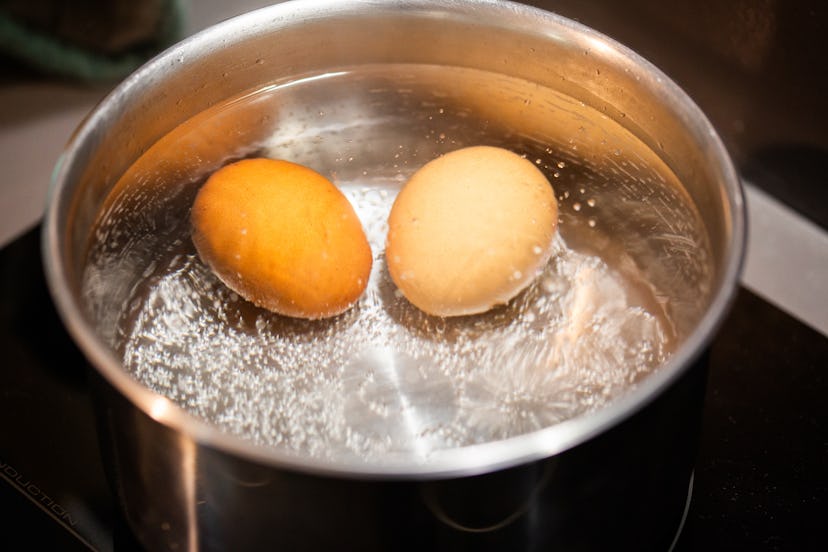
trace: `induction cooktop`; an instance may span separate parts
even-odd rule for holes
[[[828,339],[742,287],[728,318],[710,347],[710,368],[701,441],[691,498],[684,526],[674,549],[678,552],[724,550],[819,550],[823,546],[822,529],[828,509],[828,380]],[[38,226],[0,250],[0,350],[3,354],[0,411],[0,550],[138,550],[108,488],[98,448],[92,398],[87,387],[87,363],[66,332],[55,311],[42,274]]]

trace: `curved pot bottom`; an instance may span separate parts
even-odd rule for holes
[[[124,513],[137,539],[150,550],[485,550],[600,550],[613,549],[668,550],[680,527],[686,505],[696,452],[707,368],[703,358],[647,407],[608,431],[572,449],[549,458],[482,475],[441,480],[397,481],[325,477],[261,465],[197,444],[188,437],[159,424],[127,401],[93,371],[106,467]]]

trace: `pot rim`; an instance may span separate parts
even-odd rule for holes
[[[731,237],[723,253],[724,263],[719,285],[698,325],[666,363],[635,388],[603,408],[542,429],[502,440],[431,452],[427,458],[406,457],[372,461],[355,458],[335,459],[312,457],[253,443],[229,434],[185,411],[167,398],[143,386],[123,369],[119,361],[97,336],[69,287],[66,262],[61,252],[62,237],[60,199],[74,188],[68,178],[69,168],[81,144],[92,137],[107,105],[123,103],[137,83],[175,57],[206,51],[227,37],[243,37],[267,30],[265,22],[320,17],[327,13],[341,13],[356,8],[373,9],[392,6],[387,2],[372,0],[324,0],[317,2],[288,2],[259,9],[219,23],[186,39],[156,56],[117,86],[81,123],[59,158],[53,172],[43,224],[42,252],[48,286],[64,325],[96,370],[121,394],[150,418],[204,445],[263,464],[326,476],[380,479],[426,479],[468,476],[484,473],[554,456],[586,441],[622,422],[652,401],[691,367],[719,328],[736,294],[745,251],[746,217],[743,190],[736,171],[716,130],[694,102],[665,74],[630,49],[589,27],[535,7],[508,2],[454,0],[448,3],[437,0],[397,1],[395,6],[439,12],[473,7],[476,18],[485,15],[488,22],[507,16],[530,29],[553,29],[584,37],[612,51],[614,56],[658,85],[660,96],[704,134],[711,157],[719,163]]]

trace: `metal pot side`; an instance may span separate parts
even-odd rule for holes
[[[426,550],[668,550],[679,534],[690,498],[707,369],[702,357],[653,402],[609,430],[560,454],[473,476],[416,479],[353,477],[308,473],[255,462],[217,448],[200,445],[184,433],[164,426],[137,408],[96,372],[91,372],[95,386],[99,427],[108,476],[134,536],[148,550]]]

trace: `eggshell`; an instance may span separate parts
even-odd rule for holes
[[[198,193],[191,211],[192,238],[201,258],[226,285],[254,304],[287,316],[314,319],[328,317],[341,313],[354,304],[366,288],[372,264],[372,254],[360,221],[353,208],[341,191],[323,176],[306,167],[286,161],[269,159],[247,159],[225,166],[212,175]]]
[[[386,249],[386,262],[392,279],[407,299],[426,313],[441,316],[456,316],[480,313],[507,302],[532,282],[549,258],[557,225],[558,211],[554,190],[545,176],[533,163],[508,150],[485,145],[461,149],[444,155],[421,167],[405,185],[394,202],[390,215]]]

